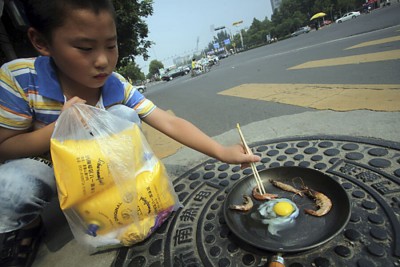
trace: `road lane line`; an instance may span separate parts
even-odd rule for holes
[[[328,59],[319,60],[311,61],[292,67],[288,68],[288,70],[293,70],[311,68],[324,67],[344,65],[357,64],[375,62],[391,60],[396,60],[400,59],[400,48],[395,50],[365,54],[350,56],[340,57]]]
[[[400,41],[400,36],[393,36],[395,37],[390,37],[377,40],[366,42],[360,43],[360,44],[344,49],[346,50],[358,48],[369,46],[370,46],[387,43],[392,42]]]
[[[306,84],[245,84],[225,90],[219,93],[221,95],[238,97],[242,98],[273,102],[312,108],[322,110],[348,111],[355,110],[396,111],[400,111],[400,84]]]

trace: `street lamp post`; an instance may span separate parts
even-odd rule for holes
[[[242,49],[244,49],[243,39],[241,31],[239,29],[239,34],[240,36]],[[240,20],[240,21],[235,22],[231,25],[238,27],[238,25],[239,25],[244,22],[242,21],[244,20]]]

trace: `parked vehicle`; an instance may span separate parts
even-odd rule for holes
[[[354,11],[352,12],[346,13],[345,15],[335,21],[337,23],[341,23],[346,21],[349,20],[353,19],[359,16],[360,16],[360,12],[356,11]]]
[[[133,87],[141,93],[143,94],[146,90],[147,89],[145,85],[133,85]]]
[[[188,68],[181,67],[177,67],[179,68],[173,69],[165,73],[161,76],[161,79],[165,81],[169,81],[175,78],[186,75],[187,74],[191,71],[186,69]]]
[[[311,29],[309,26],[305,26],[300,28],[299,29],[291,34],[292,37],[297,36],[304,33],[308,33]]]
[[[166,72],[161,75],[161,80],[164,81],[169,81],[173,79],[173,78],[170,77],[168,72]]]
[[[222,53],[217,55],[219,59],[220,60],[228,57],[230,55],[227,53]]]
[[[182,66],[180,67],[188,73],[191,71],[191,65],[185,65],[187,66]]]
[[[215,55],[213,55],[208,58],[208,63],[210,67],[215,65],[219,65],[219,57]]]

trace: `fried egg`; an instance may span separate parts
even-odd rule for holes
[[[259,206],[256,212],[252,214],[252,218],[261,220],[262,223],[268,225],[268,232],[273,235],[277,235],[279,236],[278,232],[282,230],[290,227],[294,224],[295,220],[299,214],[299,210],[295,203],[288,199],[284,198],[277,198],[264,203]]]

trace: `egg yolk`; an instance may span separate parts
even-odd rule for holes
[[[291,214],[294,210],[293,206],[290,203],[282,201],[274,205],[273,209],[276,214],[280,216],[287,216]]]

